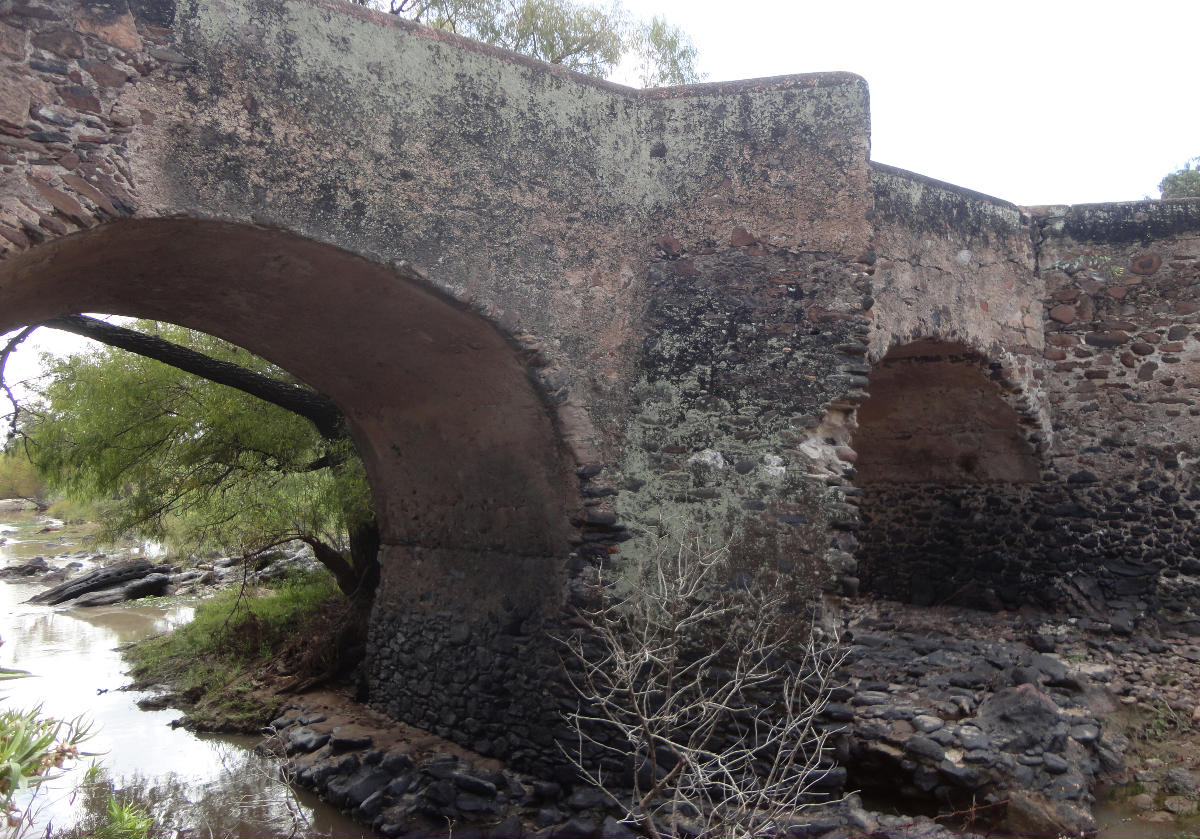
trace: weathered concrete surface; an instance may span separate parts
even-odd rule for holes
[[[870,161],[866,82],[850,74],[824,74],[635,92],[332,0],[0,0],[0,328],[85,310],[160,318],[216,334],[270,358],[338,400],[366,462],[383,528],[383,578],[372,621],[370,687],[376,708],[530,767],[556,758],[562,688],[557,650],[548,639],[591,596],[590,580],[649,545],[663,523],[732,547],[739,567],[785,573],[800,592],[872,589],[915,599],[959,596],[958,578],[976,583],[963,599],[999,607],[1036,601],[1103,614],[1145,607],[1192,629],[1195,495],[1184,468],[1194,456],[1196,202],[1031,211]],[[1067,267],[1127,267],[1119,291]],[[905,579],[949,581],[932,592],[893,583]],[[1123,522],[1119,540],[1101,532],[1111,513]],[[952,418],[956,439],[933,445]],[[1111,423],[1130,445],[1109,446]]]

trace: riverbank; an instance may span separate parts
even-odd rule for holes
[[[344,600],[327,572],[295,570],[282,572],[266,580],[252,577],[242,586],[217,593],[197,604],[194,621],[166,635],[146,639],[126,650],[134,688],[155,692],[154,698],[142,702],[143,707],[174,707],[185,713],[175,724],[197,731],[259,733],[276,712],[288,692],[310,689],[332,679],[345,678],[361,657],[366,622],[361,608]]]
[[[857,797],[812,813],[810,826],[792,831],[799,836],[933,837],[977,829],[1024,837],[1099,836],[1185,836],[1196,830],[1198,719],[1196,687],[1200,687],[1200,648],[1190,640],[1136,637],[1108,625],[1036,615],[996,614],[860,600],[844,602],[841,617],[850,654],[842,675],[845,685],[826,712],[826,723],[843,729],[836,746],[846,789],[863,790],[870,807]],[[455,836],[624,836],[601,797],[588,787],[528,778],[432,735],[389,721],[355,703],[346,690],[293,697],[283,704],[263,749],[284,759],[299,785],[315,790],[385,836],[440,835],[452,822]]]
[[[372,834],[312,795],[279,782],[277,762],[251,751],[259,736],[197,734],[170,724],[181,716],[176,709],[142,710],[137,703],[150,695],[128,687],[127,666],[116,648],[186,623],[192,619],[195,597],[158,597],[104,606],[42,605],[27,602],[46,588],[43,575],[11,577],[0,584],[0,666],[29,671],[32,676],[5,682],[3,705],[14,710],[40,706],[44,716],[69,720],[83,715],[94,733],[84,749],[97,754],[71,763],[30,801],[24,793],[18,803],[32,805],[25,835],[95,836],[106,819],[109,800],[143,803],[155,820],[154,837],[215,836],[224,839],[364,839]],[[26,564],[36,556],[69,575],[124,558],[117,550],[105,552],[86,548],[87,526],[52,521],[23,504],[5,504],[1,519],[0,569]],[[232,580],[213,585],[236,585]]]
[[[844,789],[864,791],[869,809],[856,797],[812,813],[812,822],[798,836],[934,837],[978,829],[1024,837],[1126,836],[1131,825],[1140,825],[1148,836],[1177,836],[1197,829],[1196,757],[1200,752],[1196,688],[1200,687],[1200,648],[1189,640],[1136,637],[1119,626],[1045,616],[915,607],[867,600],[843,601],[840,616],[850,654],[839,678],[844,684],[825,713],[825,724],[842,730],[835,740]],[[257,672],[255,688],[278,704],[263,703],[262,713],[278,708],[263,750],[281,758],[299,785],[314,790],[384,836],[437,835],[453,823],[455,836],[536,837],[625,835],[601,797],[588,787],[527,778],[430,734],[386,720],[352,700],[353,685],[312,695],[286,695],[297,684],[286,666]],[[1112,824],[1096,824],[1096,809]]]
[[[864,790],[868,807],[857,797],[811,814],[810,826],[792,832],[804,836],[934,837],[956,831],[999,827],[1019,836],[1077,835],[1093,831],[1092,811],[1101,813],[1100,836],[1186,836],[1200,827],[1196,819],[1200,648],[1189,639],[1137,637],[1129,626],[1030,614],[986,613],[858,600],[842,602],[839,617],[850,654],[825,722],[843,731],[835,741],[845,789]],[[314,665],[322,648],[352,659],[357,655],[333,635],[303,629],[294,614],[231,613],[232,608],[192,631],[217,647],[239,648],[238,666],[200,688],[176,672],[167,695],[142,701],[143,708],[186,707],[189,728],[255,732],[274,721],[261,751],[279,756],[299,787],[310,788],[385,836],[443,834],[452,822],[455,836],[625,836],[593,789],[521,776],[440,738],[387,720],[356,703],[354,674],[341,673],[341,688],[302,692],[337,672]],[[227,562],[177,572],[176,585],[209,594],[221,586],[240,589],[246,570]],[[195,639],[179,648],[162,647],[159,662],[205,665]],[[283,555],[250,590],[268,591],[282,586],[280,573],[297,559]],[[50,555],[49,566],[93,562],[76,549]],[[311,622],[325,630],[337,625],[333,612],[322,612]],[[126,606],[102,610],[116,615],[142,607]],[[167,677],[161,674],[139,682],[142,688]]]

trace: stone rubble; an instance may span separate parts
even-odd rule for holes
[[[988,613],[859,600],[843,602],[840,617],[850,654],[841,671],[842,684],[823,713],[823,724],[836,732],[834,750],[843,801],[808,810],[787,835],[798,837],[862,837],[908,839],[971,835],[999,827],[1024,837],[1088,836],[1097,830],[1092,810],[1100,786],[1134,779],[1148,792],[1129,800],[1151,822],[1195,813],[1200,786],[1190,767],[1151,762],[1126,767],[1131,743],[1110,720],[1126,706],[1168,709],[1190,722],[1198,706],[1195,688],[1200,686],[1200,647],[1188,640],[1121,635],[1099,622],[1031,614]],[[382,716],[377,730],[328,722],[302,698],[284,709],[262,747],[284,756],[298,783],[322,794],[387,836],[436,836],[452,823],[454,837],[612,837],[632,835],[600,794],[588,786],[538,780],[427,734],[438,746],[419,753],[381,747],[379,736],[391,726]],[[916,813],[942,813],[936,821]]]
[[[605,794],[590,786],[540,779],[516,772],[431,735],[417,748],[410,743],[379,745],[397,726],[380,717],[381,729],[372,730],[359,719],[348,724],[334,709],[302,699],[285,706],[256,750],[285,759],[285,772],[298,785],[312,790],[386,837],[450,836],[471,839],[631,839],[639,834],[624,822]],[[818,806],[800,813],[785,834],[793,839],[816,839],[820,837],[869,836],[878,839],[971,839],[975,834],[952,831],[924,817],[899,817],[867,812],[858,796],[852,794],[837,802]]]

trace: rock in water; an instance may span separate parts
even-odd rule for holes
[[[160,573],[151,573],[146,576],[115,588],[89,592],[76,599],[73,605],[82,606],[94,606],[109,605],[148,596],[156,596],[166,594],[170,588],[170,579],[168,575]]]
[[[1094,835],[1097,829],[1095,819],[1083,808],[1068,802],[1048,800],[1035,793],[1015,792],[1009,797],[1006,828],[1015,836],[1027,837],[1031,839],[1059,839],[1063,837],[1081,837]]]
[[[55,605],[74,599],[90,592],[101,591],[130,583],[166,569],[158,568],[145,559],[135,559],[101,568],[46,590],[30,598],[28,602],[42,604]]]

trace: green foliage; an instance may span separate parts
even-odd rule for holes
[[[1189,718],[1173,709],[1164,701],[1158,701],[1145,712],[1141,725],[1136,730],[1136,736],[1147,742],[1164,742],[1175,741],[1193,729]]]
[[[570,0],[392,0],[389,10],[432,27],[446,29],[465,36],[594,76],[607,77],[627,56],[636,61],[641,82],[645,86],[689,84],[702,79],[695,66],[697,54],[687,35],[658,16],[647,22],[635,20],[617,2],[607,9]],[[372,0],[359,0],[366,5],[376,5]]]
[[[120,801],[114,798],[107,801],[107,822],[91,834],[95,839],[148,839],[155,822],[141,805]]]
[[[309,637],[339,597],[338,588],[326,573],[315,574],[294,576],[279,582],[274,590],[223,591],[198,606],[193,620],[167,634],[143,641],[127,651],[133,677],[143,683],[169,683],[179,694],[197,705],[188,715],[192,723],[207,730],[257,730],[270,711],[255,694],[255,682],[247,675],[297,637]]]
[[[25,710],[8,709],[0,713],[0,819],[6,819],[16,836],[24,822],[23,815],[14,805],[14,797],[24,790],[35,789],[48,778],[53,770],[78,757],[80,744],[90,736],[90,726],[79,719],[64,721],[43,716],[40,706]]]
[[[79,786],[72,795],[81,816],[77,824],[67,830],[57,830],[47,839],[147,839],[177,835],[164,830],[149,813],[152,805],[162,813],[161,803],[145,793],[144,780],[138,777],[126,778],[119,789],[101,766],[94,763],[87,769]]]
[[[20,446],[14,446],[8,451],[0,452],[0,499],[19,498],[33,502],[39,509],[45,509],[47,502],[45,482],[38,473],[26,454]]]
[[[325,441],[306,419],[254,397],[146,358],[105,346],[91,351],[49,361],[39,402],[23,411],[20,427],[31,461],[50,486],[75,501],[99,505],[106,540],[131,535],[168,542],[189,551],[219,550],[249,553],[288,538],[314,538],[337,546],[348,528],[371,519],[370,496],[363,469],[350,440]],[[290,378],[265,360],[215,338],[178,327],[140,321],[138,329],[276,379]]]
[[[679,28],[669,24],[665,19],[656,15],[647,23],[636,24],[631,28],[628,44],[637,61],[638,76],[643,87],[649,87],[690,84],[702,80],[695,68],[697,52],[687,35]]]
[[[97,522],[100,517],[100,507],[98,503],[69,498],[63,498],[53,502],[46,510],[47,515],[68,523],[74,523]]]
[[[180,668],[189,668],[203,659],[214,659],[223,664],[238,665],[273,653],[282,642],[304,632],[307,625],[330,600],[337,598],[337,588],[327,573],[322,572],[314,575],[299,575],[286,578],[272,590],[225,590],[198,605],[193,620],[167,634],[146,640],[131,649],[132,673],[139,678],[148,675],[177,675]]]
[[[1179,198],[1200,197],[1200,156],[1187,161],[1182,168],[1165,176],[1158,186],[1163,199]]]

